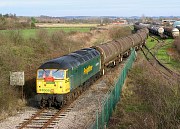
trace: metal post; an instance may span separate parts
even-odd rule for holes
[[[24,98],[23,91],[23,85],[22,87],[22,102]]]

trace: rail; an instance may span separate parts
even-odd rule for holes
[[[15,127],[19,129],[32,128],[32,129],[37,128],[41,129],[52,128],[58,124],[60,119],[66,116],[63,114],[65,114],[70,111],[71,111],[72,107],[70,107],[70,104],[68,104],[66,105],[60,109],[59,110],[55,109],[54,110],[46,109],[42,109],[36,112],[33,116],[22,123],[19,124],[19,126]]]
[[[180,75],[177,73],[176,73],[167,67],[157,59],[155,55],[151,52],[149,48],[145,45],[145,49],[149,52],[148,53],[152,54],[151,55],[160,66],[162,67],[172,75],[176,75],[176,76],[180,77]],[[143,50],[142,48],[141,50],[143,53],[146,59],[149,61],[149,59]]]

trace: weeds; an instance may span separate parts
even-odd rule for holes
[[[179,104],[180,96],[180,86],[179,79],[174,77],[168,77],[169,79],[166,78],[153,67],[148,63],[144,61],[140,63],[142,64],[136,64],[136,65],[131,71],[129,75],[130,80],[127,83],[126,89],[123,90],[123,92],[122,101],[120,102],[121,108],[116,110],[119,110],[119,112],[123,113],[123,116],[119,116],[121,120],[119,120],[119,127],[130,128],[128,127],[137,128],[148,128],[152,129],[156,128],[161,129],[178,129],[178,128],[180,124],[180,102]],[[130,123],[127,126],[126,123]],[[112,125],[111,128],[113,127]]]

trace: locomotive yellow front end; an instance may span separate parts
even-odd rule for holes
[[[36,90],[38,94],[65,94],[70,92],[70,81],[68,77],[67,76],[67,70],[50,69],[38,69],[37,74],[36,86]]]

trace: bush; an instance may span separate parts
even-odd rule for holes
[[[180,52],[180,37],[179,37],[175,39],[174,44],[178,51]]]
[[[61,48],[59,49],[63,50],[63,48],[67,48],[64,46],[66,46],[66,42],[67,38],[66,33],[63,31],[56,31],[54,32],[53,32],[51,36],[51,40],[50,41],[53,46],[53,49],[56,49]]]
[[[14,44],[15,45],[23,45],[24,41],[23,37],[20,31],[16,30],[18,31],[10,31],[9,34],[9,38],[10,42]]]
[[[131,34],[131,29],[128,27],[119,27],[115,26],[113,27],[109,30],[109,34],[112,39],[117,39],[123,37],[124,37]]]

